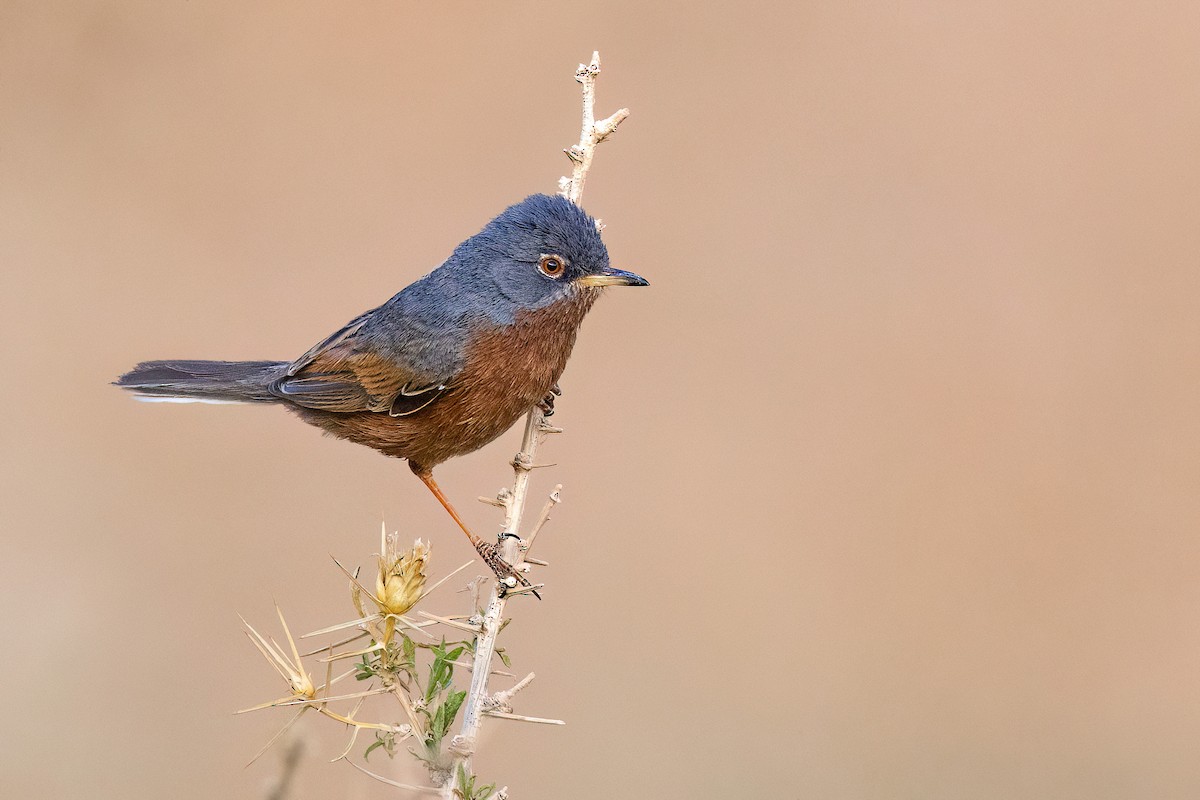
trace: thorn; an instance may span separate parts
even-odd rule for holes
[[[391,786],[409,791],[426,794],[441,794],[442,789],[435,787],[419,786],[401,783],[381,776],[366,769],[353,762],[349,758],[345,758],[346,762],[359,771],[364,773],[378,781]]]
[[[482,632],[481,627],[471,625],[452,619],[446,617],[442,617],[423,611],[417,611],[420,615],[427,618],[458,629],[477,634]]]
[[[504,712],[487,710],[482,713],[488,716],[519,721],[544,724],[561,725],[567,724],[562,720],[534,717]]]
[[[445,662],[457,666],[473,672],[474,664],[460,661],[454,661],[452,662]],[[488,674],[504,677],[515,678],[516,674],[500,670],[490,670]]]
[[[431,586],[424,590],[418,599],[418,602],[426,597],[433,591],[439,587],[452,577],[475,562],[473,560],[465,563],[455,570],[439,580]]]

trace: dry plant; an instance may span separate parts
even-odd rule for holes
[[[373,587],[359,581],[359,572],[335,563],[348,579],[356,618],[299,637],[304,638],[350,632],[349,636],[302,655],[280,609],[276,609],[287,647],[245,623],[247,636],[287,684],[288,694],[245,710],[296,709],[288,721],[251,761],[258,759],[308,710],[347,727],[348,743],[334,761],[344,760],[379,781],[401,789],[459,800],[507,799],[508,789],[481,783],[471,769],[483,717],[561,726],[562,721],[514,713],[512,698],[535,678],[532,672],[503,691],[491,693],[487,685],[492,674],[514,679],[516,675],[492,668],[496,657],[508,668],[510,658],[495,642],[508,621],[502,617],[509,597],[537,592],[544,584],[520,585],[513,576],[493,582],[485,604],[480,603],[485,580],[472,580],[470,615],[441,615],[414,608],[434,590],[474,562],[468,562],[426,588],[430,547],[418,539],[410,549],[400,547],[397,534],[383,532]],[[503,558],[523,573],[546,563],[528,555],[531,548],[560,498],[561,485],[554,488],[525,539],[519,536],[533,469],[546,465],[536,464],[536,453],[544,435],[563,432],[547,424],[544,409],[535,406],[526,417],[521,449],[513,460],[514,486],[482,501],[505,510],[499,541]],[[578,204],[597,145],[612,134],[629,113],[625,108],[598,122],[594,115],[595,85],[601,68],[598,52],[589,64],[579,66],[574,78],[582,85],[582,124],[579,142],[564,150],[572,164],[572,174],[559,179],[560,194]],[[386,778],[351,760],[351,754],[364,730],[372,737],[361,754],[365,761],[376,750],[393,757],[401,745],[427,768],[429,785],[405,784]],[[372,721],[359,716],[371,697],[393,698],[400,714],[396,721]],[[283,797],[299,757],[288,757],[274,796]],[[304,665],[307,658],[323,665],[323,679],[318,686]],[[366,689],[336,692],[333,686],[352,676]],[[454,683],[456,667],[471,672],[468,689],[458,689]],[[452,640],[431,634],[430,628],[452,631]],[[458,733],[450,734],[461,711]],[[338,672],[334,665],[350,665]],[[365,648],[353,644],[365,639]]]

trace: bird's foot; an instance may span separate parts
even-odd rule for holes
[[[496,544],[482,541],[476,545],[476,549],[481,558],[496,576],[501,586],[512,590],[518,586],[527,587],[532,586],[526,577],[512,565],[505,560]],[[531,591],[540,601],[540,595],[536,590]],[[502,587],[501,594],[505,591]]]
[[[551,388],[550,392],[538,403],[538,407],[542,412],[544,417],[551,417],[554,413],[554,408],[555,398],[562,395],[562,391],[558,384],[554,384]]]

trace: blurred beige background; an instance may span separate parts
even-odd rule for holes
[[[403,464],[324,437],[275,408],[137,405],[106,382],[147,357],[289,358],[428,270],[507,203],[554,187],[577,129],[576,62],[602,50],[601,112],[627,104],[634,115],[600,154],[584,202],[605,221],[613,261],[649,276],[652,289],[611,293],[585,324],[556,418],[569,430],[545,449],[558,468],[538,475],[538,491],[563,481],[566,501],[538,547],[553,564],[544,603],[516,603],[506,639],[518,671],[539,673],[518,710],[570,720],[564,729],[489,723],[478,770],[522,798],[1179,798],[1200,796],[1200,495],[1200,157],[1200,5],[1091,3],[418,3],[6,2],[0,5],[0,318],[4,358],[2,446],[4,713],[0,728],[0,793],[7,797],[261,798],[279,767],[276,754],[242,769],[284,717],[230,715],[282,689],[239,631],[238,612],[269,627],[275,598],[304,631],[350,614],[344,584],[327,556],[367,564],[381,522],[432,539],[441,572],[471,555],[461,536]],[[333,758],[342,732],[315,720],[296,798],[395,796]],[[481,530],[495,529],[496,511],[467,501],[506,483],[514,434],[442,468],[439,478]],[[421,775],[373,755],[371,764],[397,778]],[[443,590],[434,604],[450,613],[465,601]]]

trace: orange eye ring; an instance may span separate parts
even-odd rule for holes
[[[545,254],[540,257],[538,264],[538,268],[541,273],[546,276],[553,279],[557,279],[562,277],[566,270],[566,261],[560,256],[552,254]]]

